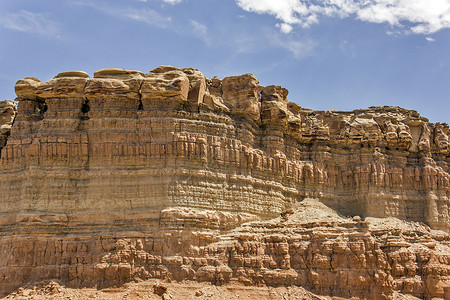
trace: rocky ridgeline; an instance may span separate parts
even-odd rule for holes
[[[239,282],[250,285],[300,285],[317,294],[347,297],[388,298],[397,292],[426,298],[447,296],[450,279],[449,218],[450,171],[449,128],[447,124],[431,123],[414,111],[393,107],[373,107],[350,112],[309,110],[287,100],[288,91],[278,86],[261,87],[253,74],[209,79],[196,70],[161,66],[147,73],[121,69],[105,69],[96,72],[93,78],[81,71],[65,72],[46,82],[33,78],[20,79],[16,85],[18,107],[11,101],[0,102],[0,187],[3,191],[0,204],[0,291],[7,293],[31,281],[55,278],[71,286],[105,286],[152,278],[205,281],[221,284]],[[309,198],[321,200],[313,203]]]

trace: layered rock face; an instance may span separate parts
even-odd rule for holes
[[[163,278],[209,281],[219,284],[235,281],[253,285],[302,285],[317,293],[347,297],[389,297],[396,290],[420,297],[444,297],[450,274],[448,249],[450,176],[449,128],[447,124],[431,123],[414,111],[393,107],[376,107],[348,112],[309,110],[287,100],[288,91],[278,86],[261,87],[253,74],[209,79],[196,70],[161,66],[147,73],[121,69],[106,69],[96,72],[93,78],[80,71],[65,72],[46,82],[33,78],[20,79],[16,85],[18,105],[17,112],[12,102],[1,102],[0,163],[0,187],[3,191],[0,202],[0,254],[7,259],[0,261],[0,290],[7,292],[31,280],[58,278],[73,286],[118,284],[134,279]],[[314,198],[339,213],[333,220],[303,221],[311,212],[307,199]],[[370,218],[391,218],[426,223],[402,223],[391,230],[379,230],[380,222]],[[366,222],[346,218],[341,215],[366,217]]]

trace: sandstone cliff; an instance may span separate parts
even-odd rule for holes
[[[278,86],[262,87],[252,74],[208,79],[197,70],[161,66],[147,73],[121,69],[106,69],[96,72],[93,78],[81,71],[65,72],[46,82],[33,78],[20,79],[16,85],[18,108],[11,102],[1,102],[0,163],[0,253],[5,258],[0,261],[0,291],[7,293],[31,280],[57,278],[72,286],[106,286],[136,279],[160,278],[205,281],[221,284],[237,281],[251,285],[301,285],[318,294],[367,298],[390,297],[397,291],[421,297],[444,297],[450,274],[449,230],[450,158],[448,124],[431,123],[414,111],[393,107],[375,107],[347,112],[309,110],[287,100],[288,91]],[[387,223],[393,228],[384,228],[381,218],[396,218]],[[313,206],[310,198],[320,199]]]

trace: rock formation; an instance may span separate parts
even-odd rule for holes
[[[288,91],[278,86],[262,87],[252,74],[208,79],[197,70],[161,66],[147,73],[121,69],[106,69],[95,72],[93,78],[81,71],[64,72],[45,82],[30,77],[16,82],[18,108],[10,101],[0,102],[0,187],[3,191],[0,202],[0,290],[4,295],[29,282],[55,278],[72,287],[91,286],[102,287],[151,278],[204,281],[220,284],[239,282],[250,285],[301,286],[317,294],[345,297],[388,298],[397,292],[428,298],[449,296],[450,270],[449,229],[450,164],[449,129],[447,124],[431,123],[414,111],[395,107],[371,107],[350,112],[309,110],[287,100]]]
[[[10,134],[12,125],[15,117],[16,111],[15,103],[11,101],[0,101],[0,151],[6,144],[6,142]]]

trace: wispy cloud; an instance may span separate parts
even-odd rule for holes
[[[139,22],[154,26],[160,28],[165,28],[170,26],[172,22],[172,17],[164,15],[155,10],[148,8],[143,8],[139,9],[132,7],[114,6],[107,4],[103,2],[87,2],[83,1],[75,3],[78,5],[87,6],[92,8],[103,13],[111,16],[116,18],[133,20]],[[138,0],[144,2],[146,0]]]
[[[401,28],[405,32],[419,34],[431,34],[446,28],[450,28],[450,0],[326,0],[322,1],[314,0],[283,0],[271,1],[249,0],[235,0],[238,6],[246,11],[261,14],[268,14],[272,15],[281,22],[276,26],[284,33],[288,33],[292,31],[294,24],[306,28],[319,22],[321,16],[345,18],[352,16],[364,22],[377,23],[388,23],[391,27]]]
[[[316,49],[317,43],[309,38],[296,38],[275,32],[271,32],[273,33],[268,33],[267,39],[273,47],[283,49],[289,52],[295,59],[300,60],[314,55]]]
[[[59,31],[58,24],[52,20],[48,14],[31,12],[24,10],[19,11],[21,12],[13,13],[9,13],[0,17],[0,25],[8,29],[26,33],[30,33],[37,34],[50,37],[54,37],[58,38]]]
[[[164,3],[173,4],[177,4],[182,2],[182,0],[163,0]]]
[[[181,35],[189,35],[204,41],[206,45],[210,46],[213,38],[209,33],[208,26],[199,21],[191,19],[181,19],[179,18],[175,20],[170,16],[162,13],[157,10],[146,7],[145,6],[140,8],[119,5],[115,5],[105,2],[79,1],[77,5],[89,7],[114,18],[125,20],[131,20],[149,25],[154,27],[166,29]],[[182,2],[182,0],[158,0],[161,2],[172,4],[176,4]],[[150,0],[136,0],[142,2],[152,1]]]
[[[195,20],[190,20],[190,24],[191,24],[194,35],[202,39],[205,43],[205,44],[209,45],[211,41],[210,42],[210,38],[208,34],[208,27],[205,25]]]
[[[223,42],[226,41],[228,47],[232,47],[237,54],[253,54],[270,49],[276,51],[283,51],[295,59],[300,60],[315,55],[317,43],[309,38],[294,36],[283,34],[271,28],[264,27],[258,35],[253,32],[247,31],[243,31],[230,37],[225,37]],[[280,57],[287,57],[284,52]]]
[[[231,36],[226,36],[221,40],[217,41],[225,46],[230,47],[234,50],[233,51],[239,54],[248,54],[257,52],[261,50],[260,44],[263,43],[260,37],[245,31],[240,31],[242,32],[237,32]]]
[[[135,21],[141,22],[158,27],[163,28],[167,27],[168,24],[172,21],[171,17],[163,16],[158,12],[154,10],[148,8],[142,9],[128,8],[122,9],[118,9],[114,8],[114,9],[108,8],[105,12],[116,16],[131,19]]]
[[[344,56],[352,58],[356,57],[356,52],[354,47],[352,43],[347,41],[348,40],[344,40],[339,44],[339,48],[341,52]]]
[[[174,5],[175,4],[181,3],[184,0],[159,0],[165,3]],[[137,0],[140,2],[148,2],[148,0]]]

